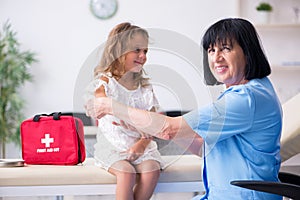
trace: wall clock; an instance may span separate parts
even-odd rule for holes
[[[115,15],[118,8],[118,4],[117,0],[91,0],[90,3],[90,8],[93,15],[100,19],[106,19],[110,18]]]

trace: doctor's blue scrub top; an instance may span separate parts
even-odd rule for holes
[[[282,124],[282,112],[280,103],[269,79],[266,77],[261,79],[256,79],[250,80],[247,84],[232,86],[226,89],[215,102],[204,107],[186,114],[184,118],[192,129],[204,139],[203,158],[204,156],[203,172],[202,176],[206,192],[205,196],[194,198],[195,199],[224,200],[278,200],[283,198],[277,195],[246,189],[231,185],[230,182],[234,180],[257,180],[274,181],[278,182],[278,174],[281,162],[280,155],[280,140]]]

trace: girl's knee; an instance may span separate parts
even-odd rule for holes
[[[109,171],[117,175],[118,174],[136,174],[136,171],[134,166],[132,165],[127,161],[119,161],[115,163],[110,167]]]
[[[153,160],[148,160],[141,163],[142,164],[137,165],[136,169],[138,173],[148,173],[146,172],[153,173],[159,173],[161,168],[160,169],[160,165],[157,161]]]

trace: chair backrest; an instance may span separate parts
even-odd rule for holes
[[[166,140],[160,139],[155,137],[154,140],[157,143],[159,151],[161,154],[162,155],[177,155],[188,154],[192,154],[178,145],[173,141]],[[175,110],[169,110],[171,111],[166,111],[164,114],[171,117],[175,117],[180,116],[187,113],[189,111]]]
[[[87,116],[86,115],[84,112],[62,112],[66,115],[73,115],[73,116],[78,118],[81,119],[85,127],[86,126],[92,126],[94,125],[93,122],[92,118]]]
[[[281,141],[281,155],[282,161],[284,161],[299,153],[300,153],[300,93],[299,93],[293,97],[286,102],[282,105],[283,111],[283,123]]]

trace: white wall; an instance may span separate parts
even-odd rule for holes
[[[266,50],[267,55],[270,61],[273,66],[285,65],[288,63],[297,62],[300,64],[299,52],[296,47],[300,45],[300,27],[288,26],[277,27],[279,28],[273,27],[269,28],[259,27],[257,29],[261,37],[263,43]],[[269,0],[266,2],[270,2],[273,7],[270,17],[270,24],[291,24],[295,23],[295,14],[293,8],[297,6],[300,10],[300,0],[287,0],[283,1],[277,0]],[[240,0],[240,15],[245,18],[257,24],[259,16],[255,9],[257,5],[262,1],[260,0]],[[299,18],[298,25],[300,22],[300,12],[299,14]]]
[[[235,16],[237,12],[237,0],[223,1],[214,0],[210,1],[188,0],[190,1],[174,0],[153,0],[149,1],[143,0],[119,0],[119,8],[116,15],[112,18],[107,20],[99,20],[92,15],[89,9],[89,0],[0,0],[0,23],[2,24],[8,19],[10,20],[23,49],[29,49],[37,53],[38,62],[31,67],[31,71],[35,78],[33,83],[29,83],[23,88],[21,92],[27,102],[25,112],[26,116],[30,117],[37,113],[46,113],[56,111],[70,111],[74,110],[73,101],[73,95],[76,83],[76,80],[83,65],[90,54],[96,47],[104,42],[110,30],[117,24],[121,22],[128,21],[146,28],[163,29],[170,30],[183,35],[194,43],[199,44],[204,29],[213,22],[222,17]],[[166,108],[170,105],[170,100],[164,100],[163,97],[159,97]],[[178,64],[172,60],[168,60],[168,66],[174,66]],[[150,56],[148,63],[157,63],[154,58]],[[92,75],[92,71],[85,72],[87,76]],[[75,110],[82,109],[77,106]],[[93,66],[88,69],[92,70]]]
[[[154,0],[150,1],[134,0],[119,0],[119,8],[117,13],[113,18],[106,20],[99,20],[92,15],[89,9],[89,0],[0,0],[0,20],[1,26],[7,19],[11,22],[23,49],[29,49],[37,53],[38,62],[31,67],[31,71],[35,78],[33,83],[28,83],[20,91],[27,102],[25,112],[28,117],[40,112],[67,111],[83,111],[82,100],[80,96],[84,88],[92,73],[94,63],[86,60],[95,49],[104,42],[109,31],[118,23],[128,21],[151,30],[164,30],[174,32],[173,38],[164,33],[163,38],[176,46],[182,46],[186,42],[195,45],[199,45],[204,30],[212,23],[221,18],[238,15],[250,19],[254,24],[257,19],[255,7],[260,1],[256,0],[251,1],[239,0],[222,1],[218,0],[207,1],[191,0],[187,1],[177,0]],[[193,76],[195,70],[187,58],[189,53],[198,55],[194,48],[187,49],[185,57],[167,52],[167,54],[156,50],[150,51],[146,68],[150,75],[154,75],[156,82],[164,77],[155,77],[159,75],[159,65],[168,69],[170,73],[176,73],[179,78],[187,83],[170,86],[176,80],[170,76],[163,76],[167,79],[162,88],[156,83],[158,97],[164,109],[190,109],[209,100],[211,91],[207,91],[201,83],[197,82],[197,76]],[[300,44],[299,32],[299,28],[276,30],[259,30],[268,56],[273,65],[280,65],[285,62],[294,61],[300,61],[297,48]],[[272,15],[271,23],[290,23],[294,17],[292,6],[300,6],[300,2],[296,0],[287,0],[283,2],[276,0],[269,0],[275,9]],[[282,77],[273,76],[275,82],[281,81],[279,91],[283,102],[300,89],[295,87],[291,93],[284,90],[290,87],[288,75],[283,78],[287,81],[286,85],[281,85]],[[198,99],[188,98],[189,94],[196,95],[200,92],[204,93]],[[186,38],[176,41],[179,34]],[[78,95],[73,95],[79,90]],[[179,91],[173,88],[181,88]],[[197,60],[196,65],[201,61]],[[292,83],[296,84],[293,78]],[[179,92],[183,94],[174,94]]]
[[[267,55],[272,66],[273,71],[270,77],[276,89],[282,103],[294,96],[296,94],[300,92],[300,57],[298,48],[300,45],[300,15],[297,22],[296,20],[296,16],[293,9],[295,7],[300,8],[300,0],[287,0],[283,1],[277,0],[266,0],[274,7],[270,17],[270,27],[258,26],[257,30],[259,34]],[[258,20],[258,15],[255,8],[262,0],[240,0],[240,16],[244,17],[257,24]],[[277,24],[283,24],[280,26]]]
[[[154,48],[150,51],[146,68],[155,83],[159,99],[164,109],[190,109],[209,100],[215,93],[207,90],[198,79],[199,74],[194,64],[201,62],[194,57],[198,55],[195,45],[199,44],[204,30],[211,24],[221,18],[240,15],[249,19],[255,23],[256,17],[255,7],[259,0],[250,1],[246,0],[212,0],[208,1],[194,0],[183,1],[179,0],[119,0],[119,8],[117,13],[113,18],[103,21],[94,17],[89,10],[89,0],[0,0],[0,25],[9,19],[15,31],[23,49],[29,49],[37,53],[38,62],[31,67],[31,71],[35,78],[33,83],[26,84],[20,91],[27,102],[25,112],[26,117],[30,117],[37,113],[47,113],[55,111],[83,111],[81,95],[86,83],[92,75],[92,71],[95,60],[86,60],[94,56],[92,52],[105,41],[108,33],[115,25],[121,22],[128,21],[151,30],[156,35],[161,29],[163,33],[159,39],[165,39],[172,47],[166,49],[170,51],[160,51]],[[299,27],[292,30],[259,30],[269,58],[273,65],[279,65],[285,61],[299,61]],[[273,76],[274,83],[283,102],[299,91],[300,84],[298,79],[300,70],[296,72],[288,70],[281,72],[276,70]],[[271,22],[288,23],[288,20],[292,20],[291,6],[300,4],[298,0],[269,0],[275,7]],[[191,45],[193,48],[187,48],[186,44]],[[168,38],[168,31],[172,32]],[[184,51],[179,51],[182,46]],[[156,42],[153,47],[157,46]]]

